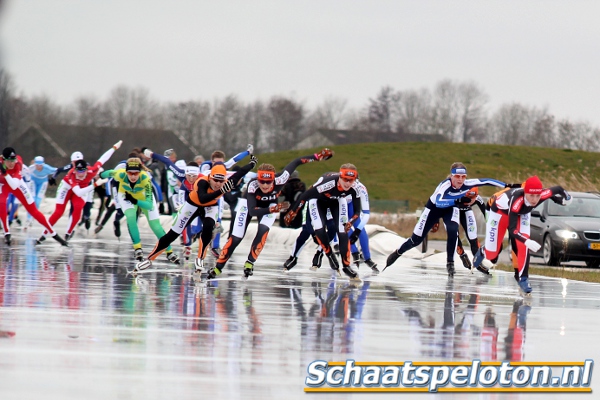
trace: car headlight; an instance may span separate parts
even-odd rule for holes
[[[578,239],[578,234],[575,232],[568,230],[557,230],[556,233],[557,236],[562,239]]]

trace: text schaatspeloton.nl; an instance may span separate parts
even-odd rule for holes
[[[483,362],[479,360],[468,362],[357,362],[350,360],[343,362],[331,362],[316,360],[308,365],[304,392],[545,392],[568,393],[589,393],[593,390],[590,386],[594,361],[589,359],[582,362]]]

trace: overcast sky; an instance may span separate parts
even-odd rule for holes
[[[398,90],[430,88],[444,78],[462,81],[473,80],[489,94],[491,111],[506,102],[519,102],[529,106],[546,107],[559,118],[568,117],[575,121],[584,119],[600,127],[600,1],[526,1],[276,0],[270,1],[182,0],[6,0],[0,18],[2,62],[25,95],[45,94],[66,105],[81,95],[94,95],[103,100],[117,84],[148,88],[153,98],[162,101],[208,100],[234,93],[244,100],[267,99],[274,95],[291,95],[311,108],[330,96],[347,98],[351,107],[362,107],[386,84]]]

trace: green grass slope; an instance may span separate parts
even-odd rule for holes
[[[579,191],[598,190],[600,173],[600,158],[598,153],[533,147],[452,143],[374,143],[366,144],[334,146],[335,156],[328,161],[310,164],[299,167],[301,179],[309,186],[317,180],[320,175],[326,172],[339,170],[341,164],[350,162],[356,165],[362,182],[367,186],[371,200],[408,200],[411,211],[423,205],[436,187],[449,173],[450,165],[454,162],[462,162],[467,166],[469,178],[493,178],[509,182],[519,182],[534,174],[539,175],[546,187],[559,183],[568,190]],[[278,171],[294,158],[320,150],[316,148],[299,151],[287,151],[258,155],[259,163],[267,162],[274,165]],[[480,191],[484,195],[494,194],[494,188],[486,188]]]

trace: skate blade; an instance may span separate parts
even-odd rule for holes
[[[314,266],[314,265],[309,268],[311,271],[316,271],[320,268],[318,266]]]
[[[336,275],[338,276],[336,277],[342,277],[342,275],[339,269],[335,270],[334,270]]]
[[[149,268],[152,264],[153,263],[149,260],[143,260],[145,261],[138,262],[135,267],[134,271],[138,272]]]

